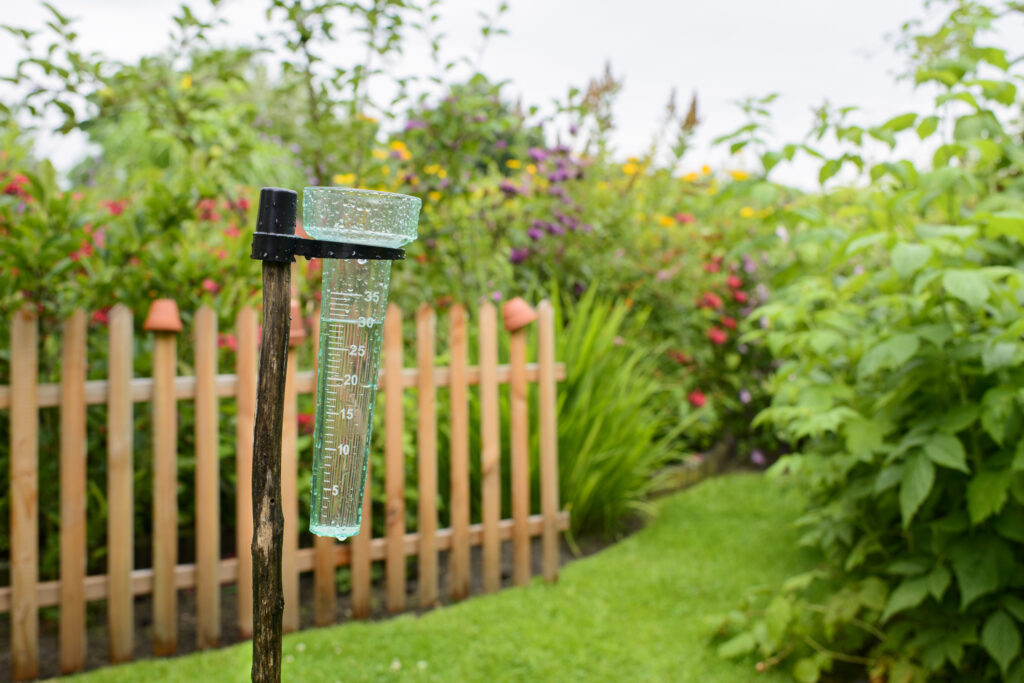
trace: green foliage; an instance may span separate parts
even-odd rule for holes
[[[811,505],[800,521],[802,544],[820,550],[825,560],[821,571],[797,577],[733,621],[720,648],[724,657],[756,652],[765,668],[787,666],[797,680],[818,681],[831,666],[863,666],[875,680],[1019,680],[1024,668],[1020,630],[1024,560],[1024,473],[1022,465],[1024,354],[1020,308],[1024,298],[1024,251],[1021,247],[1024,185],[1019,174],[1020,143],[1002,107],[1015,101],[1015,75],[1004,52],[979,45],[992,21],[1016,10],[959,2],[936,33],[911,36],[917,79],[944,85],[935,107],[950,116],[952,137],[941,140],[930,169],[917,168],[907,160],[886,161],[869,168],[870,184],[860,188],[836,188],[819,198],[823,211],[796,224],[791,266],[783,272],[770,302],[758,309],[764,328],[750,330],[745,339],[764,343],[778,359],[770,406],[756,418],[795,448],[774,467],[811,493]],[[922,139],[938,132],[938,118],[907,113],[865,132],[893,148],[913,126]],[[841,115],[827,114],[820,128],[857,155],[863,142]],[[824,161],[823,180],[834,175],[836,158]]]

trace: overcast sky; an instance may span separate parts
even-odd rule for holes
[[[717,167],[754,167],[753,159],[728,159],[724,149],[711,149],[708,141],[742,123],[733,101],[745,96],[779,92],[773,131],[781,141],[800,140],[809,128],[812,108],[826,99],[837,105],[859,104],[865,121],[877,123],[892,115],[927,108],[932,96],[894,78],[905,63],[892,44],[903,21],[924,15],[922,0],[630,0],[510,0],[510,9],[502,22],[510,35],[492,40],[482,57],[482,70],[493,78],[511,79],[511,92],[522,96],[524,103],[549,107],[553,98],[564,96],[569,85],[583,86],[609,62],[625,83],[614,112],[618,129],[614,140],[619,156],[644,152],[657,126],[670,91],[675,88],[684,104],[692,92],[698,93],[702,124],[695,149],[683,164],[691,169],[707,163]],[[52,0],[60,10],[78,19],[82,46],[121,60],[132,60],[166,46],[170,19],[180,3],[170,0]],[[497,0],[445,0],[442,9],[446,57],[477,54],[480,43],[478,10],[493,11]],[[214,35],[222,42],[252,42],[255,35],[266,31],[265,0],[224,0],[224,13],[231,25]],[[30,0],[0,0],[5,22],[32,27],[42,21],[45,12]],[[41,146],[65,166],[83,150],[79,141],[51,140]],[[784,171],[778,178],[807,186],[817,167],[802,165]],[[0,39],[0,72],[10,72],[18,56],[10,40]],[[402,72],[416,71],[425,54],[411,45],[404,63],[394,65]],[[998,39],[1002,44],[1024,44],[1024,29]],[[351,61],[341,45],[327,55],[334,61]]]

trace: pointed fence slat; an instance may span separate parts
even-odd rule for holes
[[[493,304],[486,302],[481,305],[479,312],[479,342],[481,433],[481,486],[483,537],[482,559],[483,589],[487,594],[501,589],[501,547],[498,528],[501,508],[501,451],[499,391],[496,372],[498,363],[497,312]]]
[[[177,403],[174,397],[174,380],[176,373],[176,332],[155,332],[153,366],[154,394],[153,405],[153,564],[154,582],[153,605],[153,650],[156,657],[175,654],[177,646],[177,592],[174,584],[178,542],[177,469]]]
[[[403,444],[403,394],[401,386],[401,371],[403,366],[402,311],[396,304],[390,304],[387,308],[384,328],[385,402],[385,468],[386,514],[385,523],[387,544],[386,573],[386,606],[389,613],[396,613],[405,610],[406,575],[403,543],[405,531],[405,474]]]
[[[470,584],[469,529],[470,516],[469,499],[469,437],[468,414],[468,385],[466,381],[467,351],[467,328],[465,307],[457,303],[450,310],[450,360],[451,376],[450,399],[451,404],[450,467],[451,490],[450,509],[453,537],[450,555],[450,595],[454,602],[468,597]]]
[[[284,603],[282,630],[286,633],[296,631],[300,628],[300,599],[299,572],[297,564],[299,517],[297,486],[298,468],[297,446],[298,434],[298,400],[295,380],[297,369],[297,348],[291,345],[288,351],[284,397],[281,462],[281,500],[284,519],[284,531],[282,555],[282,579]]]
[[[558,481],[557,408],[555,371],[554,310],[549,301],[542,301],[538,306],[539,327],[538,332],[538,360],[540,368],[539,389],[539,454],[541,513],[544,521],[542,539],[543,577],[549,582],[557,579],[560,561],[558,534]]]
[[[424,609],[434,606],[438,600],[438,560],[436,540],[437,525],[437,435],[436,394],[434,370],[436,314],[429,306],[422,306],[417,313],[417,323],[418,411],[417,446],[418,458],[418,528],[421,541],[418,562],[419,609]]]
[[[61,373],[60,436],[60,618],[59,631],[61,672],[66,674],[84,669],[86,658],[86,625],[84,583],[86,577],[87,539],[86,514],[87,456],[86,409],[84,390],[87,374],[87,319],[84,311],[76,310],[66,321],[63,329]]]
[[[530,502],[528,388],[525,370],[526,363],[527,329],[521,328],[511,332],[509,344],[511,373],[510,382],[511,480],[511,504],[514,529],[513,538],[513,578],[515,585],[529,584],[531,573],[531,560],[530,537],[528,525]]]
[[[217,575],[220,545],[218,419],[218,403],[214,388],[217,365],[217,315],[210,307],[204,305],[195,314],[195,362],[196,378],[195,427],[196,452],[195,473],[197,598],[197,648],[204,649],[217,646],[220,638],[220,606],[219,583]]]
[[[133,365],[133,314],[124,304],[117,304],[109,313],[108,401],[107,422],[107,513],[108,617],[109,659],[114,663],[131,660],[134,647],[134,621],[131,582],[134,549],[133,538],[134,505],[133,496],[133,408],[130,393]]]
[[[314,619],[317,626],[333,624],[337,617],[336,576],[334,561],[336,540],[331,537],[314,535]],[[315,377],[318,370],[320,343],[320,308],[318,305],[311,320],[311,335],[313,346],[313,372]],[[316,396],[314,388],[314,401]]]
[[[37,405],[38,359],[38,319],[34,307],[27,306],[15,314],[11,330],[11,390],[16,397],[10,413],[10,494],[11,635],[12,674],[15,680],[34,679],[38,674],[38,481],[39,413]]]
[[[252,611],[252,561],[251,546],[253,530],[252,513],[252,459],[258,372],[258,318],[256,310],[247,306],[239,312],[236,321],[236,371],[238,379],[236,397],[237,408],[236,425],[236,553],[238,560],[237,620],[240,637],[250,638],[253,632]]]

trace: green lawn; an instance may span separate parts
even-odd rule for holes
[[[702,615],[731,609],[750,587],[778,582],[808,560],[794,551],[795,537],[791,523],[800,508],[796,493],[758,475],[733,475],[714,479],[659,501],[656,516],[644,530],[594,556],[568,565],[554,586],[536,581],[530,586],[477,598],[418,617],[410,615],[373,623],[363,622],[293,634],[284,639],[284,681],[340,681],[394,679],[453,681],[542,680],[658,680],[714,682],[788,680],[781,672],[756,674],[751,660],[735,662],[719,659],[701,631]],[[107,668],[79,677],[88,681],[248,681],[250,645],[246,643],[210,653]]]

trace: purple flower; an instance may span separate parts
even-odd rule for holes
[[[552,235],[560,236],[565,234],[565,228],[561,225],[557,223],[547,223],[547,229],[548,233]]]
[[[750,460],[755,466],[762,467],[766,464],[767,460],[763,452],[756,448],[750,455]]]
[[[423,129],[427,127],[427,123],[425,121],[412,119],[412,120],[407,121],[404,127],[404,131],[409,131],[419,129]]]
[[[581,230],[586,233],[589,233],[594,231],[594,227],[590,224],[586,223],[581,226]]]
[[[775,233],[783,243],[788,243],[789,239],[789,234],[787,230],[784,226],[778,226],[775,231]]]
[[[544,231],[536,227],[530,227],[527,232],[528,236],[535,241],[540,240],[544,235]]]
[[[561,154],[566,154],[570,151],[569,147],[563,144],[559,144],[552,150],[554,153]]]
[[[522,194],[522,190],[509,179],[503,179],[499,185],[499,188],[506,196],[511,197]]]
[[[301,151],[301,146],[297,143],[293,143],[289,146],[289,150],[294,154],[299,154]]]
[[[746,389],[742,389],[739,393],[739,399],[742,404],[748,404],[752,399],[751,393]]]
[[[757,267],[755,261],[745,254],[743,257],[743,268],[746,273],[751,273],[755,272]]]
[[[503,300],[503,296],[502,292],[498,291],[494,291],[491,295],[491,299],[496,302]]]
[[[663,282],[671,278],[672,273],[665,269],[657,270],[656,277],[656,282]]]
[[[575,136],[578,132],[578,128],[579,127],[574,124],[569,127],[569,131],[571,135]]]
[[[485,122],[487,120],[487,116],[483,114],[478,114],[473,116],[473,121],[479,123]]]
[[[548,189],[548,195],[560,197],[564,201],[569,201],[566,192],[564,188],[560,186],[553,186]]]
[[[587,288],[584,284],[580,283],[576,283],[573,287],[573,291],[576,296],[581,296],[585,293]]]
[[[524,262],[528,257],[530,253],[529,248],[513,248],[510,255],[510,262],[513,264],[519,264]]]
[[[542,161],[546,159],[548,155],[546,151],[542,149],[537,147],[533,147],[528,150],[528,154],[533,160],[538,162]]]
[[[497,140],[494,145],[496,149],[501,150],[502,150],[506,149],[508,145],[507,141],[503,140]]]

